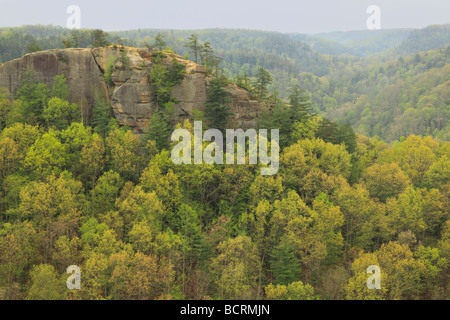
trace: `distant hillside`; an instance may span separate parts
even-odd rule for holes
[[[318,77],[306,72],[300,76],[300,82],[305,89],[311,92],[313,101],[318,110],[323,113],[332,120],[338,120],[348,122],[360,133],[369,136],[379,136],[385,140],[390,141],[412,134],[422,135],[427,134],[446,139],[450,139],[450,128],[449,124],[450,114],[450,46],[445,48],[426,52],[386,62],[379,62],[367,60],[349,65],[343,69],[339,69],[325,77]]]
[[[374,56],[384,52],[386,56],[406,56],[425,51],[441,48],[450,44],[450,24],[444,25],[434,25],[421,29],[411,29],[369,30],[324,33],[316,34],[309,36],[301,34],[288,34],[292,39],[304,41],[314,50],[322,54],[337,55],[351,55],[359,57],[365,57]]]
[[[189,50],[184,46],[188,37],[193,33],[197,34],[202,42],[209,41],[223,60],[221,66],[225,68],[230,76],[238,74],[245,69],[251,76],[257,71],[257,67],[262,66],[267,69],[278,79],[278,76],[286,78],[301,72],[311,72],[320,76],[328,74],[333,63],[330,58],[322,55],[314,50],[302,39],[294,39],[289,35],[276,32],[259,31],[239,29],[216,29],[194,30],[170,30],[142,29],[118,32],[112,32],[111,35],[125,39],[126,44],[140,47],[146,44],[152,44],[157,33],[162,33],[169,48],[184,56]]]
[[[414,30],[409,34],[408,38],[403,41],[394,52],[400,55],[409,55],[424,51],[426,51],[441,48],[447,45],[450,45],[450,23],[445,25],[433,25],[423,29]]]
[[[44,50],[51,49],[62,48],[63,46],[61,39],[70,35],[70,30],[61,27],[53,26],[30,25],[28,26],[10,28],[0,28],[0,64],[21,57],[25,54],[30,52],[29,47],[34,43]]]
[[[303,39],[315,50],[323,54],[338,55],[352,55],[362,57],[373,56],[380,53],[397,46],[408,37],[413,29],[399,29],[385,30],[368,30],[341,32],[336,32],[316,34],[312,36]],[[302,38],[301,35],[290,35],[294,38]]]

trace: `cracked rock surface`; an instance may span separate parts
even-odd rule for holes
[[[33,78],[39,81],[51,86],[55,75],[64,74],[70,89],[70,101],[86,107],[85,117],[90,117],[94,101],[99,100],[110,103],[115,116],[119,124],[131,127],[136,134],[141,134],[147,130],[149,121],[156,107],[149,77],[152,62],[150,49],[125,47],[121,48],[110,46],[110,47],[90,49],[62,49],[37,52],[25,55],[21,58],[10,61],[0,66],[0,87],[4,87],[13,95],[26,75],[27,70],[32,70]],[[171,118],[173,124],[192,118],[194,109],[204,111],[208,96],[208,85],[213,76],[207,76],[205,67],[183,58],[175,54],[165,53],[167,57],[163,62],[169,64],[175,59],[186,66],[185,76],[172,90],[172,97],[178,101],[174,106]],[[256,117],[266,107],[262,103],[252,99],[247,91],[233,84],[228,84],[225,88],[230,94],[229,108],[232,114],[229,120],[230,128],[256,128]],[[109,63],[115,60],[112,76],[112,87],[108,88],[104,79],[104,74]],[[124,67],[118,58],[121,54],[122,49],[129,59],[129,65]]]

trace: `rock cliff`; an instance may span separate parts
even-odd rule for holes
[[[137,133],[143,133],[147,129],[149,120],[155,109],[155,97],[151,86],[149,77],[152,64],[152,57],[150,49],[111,46],[106,48],[84,49],[67,49],[43,51],[29,54],[4,64],[0,68],[0,87],[5,87],[12,95],[20,85],[21,80],[29,69],[33,70],[33,77],[37,80],[51,86],[54,75],[64,74],[70,88],[70,101],[78,104],[87,103],[87,112],[89,116],[95,101],[100,99],[111,104],[115,116],[120,124],[129,126]],[[175,59],[186,66],[184,77],[172,90],[172,97],[178,102],[174,105],[171,119],[174,124],[185,119],[192,119],[194,109],[204,110],[207,99],[208,86],[213,76],[207,76],[205,67],[194,63],[172,53],[166,53],[164,63],[170,64]],[[232,114],[229,125],[235,128],[256,128],[256,117],[266,107],[261,103],[252,99],[248,92],[237,86],[230,84],[224,88],[230,93],[229,107]],[[111,83],[109,89],[105,81],[104,76],[109,64],[114,66],[111,76]],[[128,62],[125,68],[118,58],[122,53],[126,54]]]
[[[0,66],[0,88],[5,87],[12,95],[20,87],[21,81],[25,76],[27,71],[31,70],[34,79],[51,86],[55,75],[64,74],[70,89],[70,100],[79,105],[87,103],[87,111],[91,110],[95,99],[108,99],[108,93],[102,72],[95,60],[91,49],[67,49],[65,50],[52,50],[33,53],[25,55],[21,58],[10,61]]]

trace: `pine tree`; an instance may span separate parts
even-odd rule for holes
[[[78,31],[77,30],[73,30],[71,33],[71,39],[72,37],[71,44],[73,48],[77,48],[80,47],[80,36]]]
[[[207,66],[211,66],[211,59],[214,55],[214,50],[212,47],[210,42],[208,41],[207,41],[202,45],[200,54],[201,62],[203,65]]]
[[[159,51],[162,51],[165,46],[166,48],[167,43],[164,40],[164,36],[160,34],[162,33],[157,33],[155,37],[155,41],[153,45],[154,47],[158,48]]]
[[[100,47],[106,47],[112,44],[107,40],[107,38],[108,34],[102,30],[101,29],[97,29],[93,31],[92,32],[92,43],[91,43],[93,48]]]
[[[228,109],[227,103],[229,102],[229,93],[222,88],[227,84],[227,80],[223,77],[219,77],[212,80],[208,89],[208,100],[206,104],[205,116],[209,126],[220,130],[225,130],[228,122],[228,117],[232,114]]]
[[[38,51],[42,51],[42,47],[38,44],[36,40],[32,40],[34,41],[29,45],[27,49],[29,53],[37,52]]]
[[[349,153],[353,153],[356,149],[356,135],[351,125],[347,123],[339,125],[323,117],[315,137],[320,138],[326,142],[335,144],[339,144],[344,143]]]
[[[319,125],[318,132],[317,130],[316,137],[321,139],[327,142],[335,144],[338,144],[337,133],[338,129],[338,125],[335,123],[329,120],[330,119],[323,118]]]
[[[270,73],[262,67],[260,67],[256,75],[256,78],[253,85],[254,87],[254,92],[257,98],[264,101],[267,98],[268,94],[268,88],[266,87],[272,83],[273,79]]]
[[[92,113],[92,122],[94,129],[94,131],[104,138],[105,138],[108,133],[109,129],[109,123],[112,116],[112,112],[111,108],[109,104],[100,100],[101,99],[96,99],[93,106]]]
[[[218,70],[218,66],[220,63],[222,59],[216,55],[214,50],[209,41],[207,41],[202,45],[200,54],[201,62],[204,65],[209,68],[210,71],[211,69],[215,70],[215,73],[217,77]]]
[[[192,54],[194,62],[197,63],[198,63],[198,59],[200,54],[202,45],[201,44],[200,42],[197,34],[193,34],[188,38],[189,42],[184,45],[186,47],[189,49],[189,53]]]
[[[250,92],[253,90],[248,72],[244,68],[243,72],[242,72],[236,76],[235,83],[238,86]]]
[[[160,111],[156,111],[152,116],[149,123],[149,130],[146,135],[145,140],[154,140],[159,151],[163,149],[168,148],[169,144],[169,137],[171,133],[171,127],[167,118],[165,114]]]
[[[270,263],[272,272],[275,277],[274,284],[286,285],[299,280],[300,276],[300,261],[296,257],[292,247],[284,238],[278,246],[274,247],[272,254],[270,256],[271,258]]]
[[[265,111],[261,113],[258,119],[258,123],[260,128],[271,129],[280,129],[279,144],[280,147],[283,148],[289,145],[291,141],[292,122],[289,117],[289,110],[286,106],[281,99],[277,99],[272,96],[272,102],[275,102],[270,110]]]
[[[349,153],[352,153],[356,151],[356,135],[353,129],[349,123],[345,123],[345,124],[339,126],[337,134],[337,137],[338,143],[344,143]]]
[[[291,106],[291,119],[294,121],[305,122],[311,118],[311,102],[305,91],[297,87],[293,87],[289,96],[289,102]]]

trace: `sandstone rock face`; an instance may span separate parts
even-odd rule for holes
[[[230,93],[231,99],[230,107],[233,114],[231,120],[234,128],[257,128],[257,122],[256,124],[257,117],[261,112],[265,110],[265,105],[260,102],[256,100],[251,100],[251,96],[249,92],[235,85],[230,84],[224,89]]]
[[[192,74],[187,74],[181,82],[173,88],[172,96],[181,102],[175,105],[175,115],[177,120],[191,119],[193,114],[193,109],[198,109],[204,112],[208,98],[207,90],[211,77],[206,77],[204,73],[196,73]],[[257,127],[256,121],[256,117],[264,110],[265,106],[257,100],[251,100],[250,94],[245,90],[233,84],[229,84],[224,88],[230,95],[229,107],[232,115],[229,121],[230,128],[242,128],[244,129]]]
[[[78,105],[87,104],[88,116],[96,98],[106,101],[109,101],[108,91],[101,72],[95,60],[91,49],[65,49],[63,50],[56,50],[44,51],[28,54],[21,58],[10,61],[0,66],[0,87],[5,87],[12,95],[21,85],[21,80],[25,77],[27,70],[32,70],[32,75],[34,79],[46,84],[51,87],[54,76],[62,74],[66,77],[70,90],[70,100]]]
[[[98,48],[94,49],[94,55],[103,73],[107,71],[108,64],[114,64],[114,71],[111,78],[114,86],[111,91],[111,105],[116,118],[120,124],[129,126],[138,134],[142,133],[147,129],[149,120],[155,108],[153,100],[153,96],[149,80],[149,72],[151,65],[150,59],[151,55],[149,49],[129,48],[122,48],[110,46],[106,48]],[[125,66],[119,59],[123,51],[129,60],[129,64]]]
[[[118,84],[115,88],[111,99],[111,103],[116,119],[121,123],[129,126],[135,129],[138,133],[142,133],[148,125],[148,121],[150,118],[154,109],[154,104],[152,101],[152,95],[148,81],[148,72],[144,71],[134,70],[127,79],[125,77],[119,81],[115,80],[116,78],[113,72],[113,80],[114,84]]]
[[[192,119],[193,114],[193,110],[197,109],[204,112],[208,98],[208,86],[213,77],[206,75],[206,68],[193,62],[184,59],[179,56],[173,55],[172,58],[176,58],[179,62],[186,65],[186,73],[182,81],[172,89],[172,97],[179,101],[175,106],[175,120],[181,122],[185,119]],[[228,84],[224,89],[229,92],[230,96],[229,108],[232,115],[229,120],[229,124],[230,128],[242,128],[244,129],[257,127],[256,121],[257,117],[266,107],[263,103],[251,99],[250,93],[243,89],[233,84]]]
[[[149,121],[156,107],[154,96],[150,83],[150,73],[152,62],[150,49],[111,46],[106,48],[86,49],[67,49],[36,52],[6,63],[0,67],[0,87],[5,87],[12,95],[20,85],[20,81],[25,75],[28,69],[34,70],[35,79],[50,86],[55,75],[64,74],[68,81],[71,93],[70,100],[78,104],[87,102],[87,109],[91,111],[95,100],[100,99],[110,102],[115,116],[119,124],[131,127],[137,134],[141,134],[147,130]],[[173,112],[170,116],[173,124],[192,118],[194,109],[204,111],[208,97],[208,86],[212,78],[206,75],[206,68],[191,61],[186,60],[175,54],[166,53],[165,63],[170,64],[174,58],[186,66],[184,78],[172,89],[172,96],[178,103],[174,105]],[[256,128],[256,117],[265,108],[264,104],[251,99],[250,93],[230,83],[225,89],[230,93],[230,100],[229,107],[233,115],[229,119],[230,128]],[[112,88],[108,88],[103,76],[110,64],[114,65],[114,70],[111,75],[112,83]],[[127,65],[122,64],[120,57],[127,56]]]

